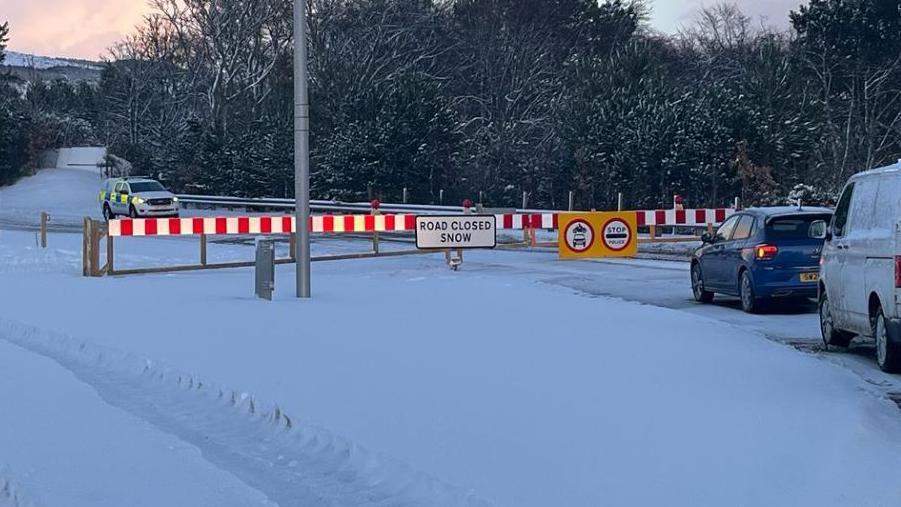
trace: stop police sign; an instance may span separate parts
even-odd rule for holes
[[[635,212],[594,212],[590,213],[563,213],[558,218],[558,249],[561,258],[627,257],[637,254],[637,217]]]
[[[602,238],[606,247],[614,251],[620,251],[624,249],[630,244],[632,237],[632,230],[629,225],[621,218],[617,217],[609,220],[604,224]]]

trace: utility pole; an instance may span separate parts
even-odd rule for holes
[[[293,11],[294,37],[294,151],[295,173],[295,219],[297,238],[296,267],[296,289],[298,298],[311,298],[310,239],[310,215],[309,124],[308,79],[306,28],[306,0],[295,0]]]

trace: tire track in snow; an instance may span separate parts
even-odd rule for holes
[[[0,338],[55,361],[94,388],[107,403],[125,410],[197,447],[208,461],[233,474],[283,507],[342,506],[348,505],[395,506],[486,506],[490,504],[475,495],[444,483],[398,461],[368,450],[320,428],[303,424],[287,415],[276,405],[262,403],[249,394],[231,391],[170,368],[120,351],[76,341],[72,338],[0,319]]]
[[[8,470],[4,468],[0,472],[0,507],[36,507],[36,504],[24,493],[21,490],[13,480]]]

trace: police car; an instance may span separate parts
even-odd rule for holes
[[[128,216],[132,218],[147,217],[177,217],[179,213],[178,198],[166,189],[157,181],[142,177],[108,178],[104,183],[99,195],[99,201],[101,202],[103,215],[108,221],[118,216]]]

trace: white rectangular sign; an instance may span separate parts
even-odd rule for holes
[[[434,215],[416,216],[416,244],[418,249],[457,249],[480,248],[496,248],[496,217],[492,215],[432,216]]]

